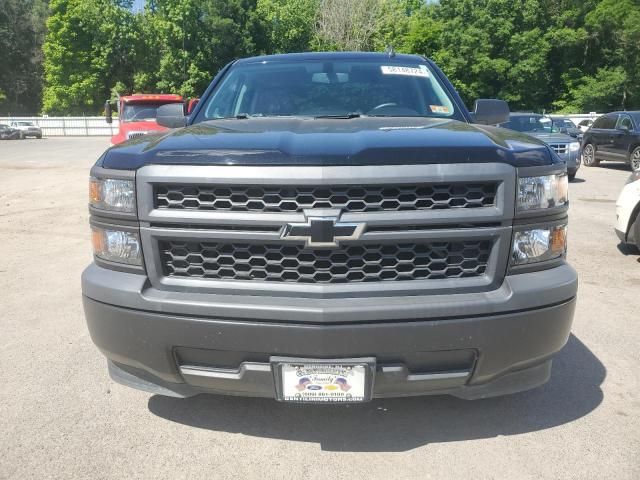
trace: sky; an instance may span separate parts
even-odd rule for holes
[[[141,10],[143,7],[145,3],[145,0],[134,0],[133,9],[135,11]]]

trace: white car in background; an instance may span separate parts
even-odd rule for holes
[[[594,120],[592,119],[586,119],[581,121],[577,124],[577,128],[583,133],[587,131],[591,126],[594,122]]]
[[[34,137],[40,139],[42,138],[42,132],[41,128],[30,121],[14,121],[9,125],[13,128],[19,130],[20,134],[19,138],[23,139],[29,137]]]
[[[635,172],[629,178],[618,198],[616,205],[616,223],[615,230],[622,243],[635,244],[640,250],[640,172]]]

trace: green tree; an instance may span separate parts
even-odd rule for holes
[[[565,80],[568,90],[564,98],[555,102],[555,106],[561,111],[594,111],[605,112],[624,108],[625,94],[628,83],[628,75],[622,67],[606,68],[601,68],[593,75],[581,76],[579,70],[575,69],[569,71],[565,76]]]
[[[585,28],[588,33],[588,45],[591,51],[589,66],[585,70],[586,75],[578,82],[570,83],[567,95],[569,105],[580,108],[610,107],[626,109],[640,107],[640,3],[633,0],[603,0],[585,16]]]
[[[258,0],[256,11],[258,18],[263,19],[267,42],[264,49],[269,53],[303,52],[310,49],[314,33],[317,12],[320,0]]]
[[[177,92],[189,97],[200,94],[220,68],[235,58],[256,54],[314,50],[381,50],[391,44],[397,51],[422,54],[436,60],[469,104],[478,97],[498,97],[509,101],[512,110],[559,109],[581,111],[640,108],[640,2],[636,0],[166,0],[147,0],[142,13],[131,12],[131,0],[51,0],[46,45],[44,107],[50,113],[98,112],[111,92]],[[47,0],[0,0],[8,8],[0,8],[0,64],[18,67],[0,70],[0,88],[7,96],[1,108],[38,104],[38,63],[38,49],[19,47],[16,38],[34,38],[32,45],[38,45],[38,24],[46,14]]]
[[[261,52],[254,42],[254,38],[262,38],[261,24],[255,13],[255,0],[158,0],[149,4],[145,11],[144,30],[147,37],[147,51],[158,50],[152,55],[157,63],[149,65],[150,69],[143,80],[156,90],[167,92],[176,92],[188,97],[199,95],[206,87],[216,72],[226,64],[236,58]],[[141,84],[142,75],[138,75],[138,80]]]
[[[51,14],[47,23],[48,30],[44,46],[45,62],[45,84],[43,98],[44,112],[56,114],[76,114],[100,111],[105,100],[109,98],[112,87],[119,81],[132,88],[136,65],[136,48],[139,44],[140,33],[135,15],[131,11],[131,0],[52,0],[50,6]]]
[[[15,114],[32,114],[38,112],[40,108],[42,73],[42,58],[41,49],[44,36],[45,22],[48,13],[46,0],[0,0],[0,89],[2,93],[0,101],[0,111]]]

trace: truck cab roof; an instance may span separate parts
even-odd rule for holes
[[[425,58],[419,55],[407,54],[392,54],[381,52],[305,52],[303,53],[293,53],[257,56],[240,59],[235,62],[236,65],[252,63],[266,63],[286,61],[307,61],[330,60],[379,60],[387,62],[424,62]]]
[[[132,102],[183,102],[183,97],[179,95],[173,94],[131,94],[133,95],[121,96],[120,98],[123,102],[127,103]]]

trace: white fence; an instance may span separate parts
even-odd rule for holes
[[[118,119],[114,118],[111,125],[107,124],[104,117],[86,117],[0,117],[0,124],[9,124],[13,121],[30,121],[41,128],[44,136],[111,136],[117,133],[118,129]]]
[[[118,119],[114,117],[112,125],[107,124],[104,117],[84,117],[0,117],[0,124],[8,124],[13,121],[30,121],[39,126],[42,130],[44,136],[112,136],[116,134],[118,130]],[[601,115],[594,112],[587,114],[550,115],[552,117],[568,117],[576,123],[584,119],[594,119]]]

